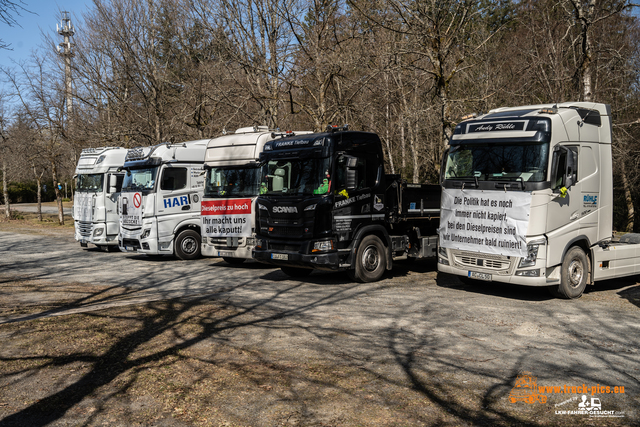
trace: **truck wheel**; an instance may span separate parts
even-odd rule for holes
[[[238,265],[244,263],[245,259],[243,258],[242,258],[223,257],[222,257],[225,262],[232,265]]]
[[[580,297],[586,288],[589,262],[585,253],[579,246],[573,246],[566,254],[561,267],[561,282],[559,286],[550,288],[552,295],[564,298],[571,299]]]
[[[355,265],[355,269],[349,276],[360,282],[374,282],[379,280],[385,271],[387,262],[386,257],[386,248],[377,236],[369,235],[363,239],[358,248]]]
[[[280,268],[282,272],[291,277],[297,277],[295,278],[305,277],[311,274],[312,270],[312,269],[305,268],[289,267],[284,267],[284,266]]]
[[[200,245],[201,237],[195,230],[187,229],[179,233],[175,240],[174,252],[177,258],[184,260],[198,259],[201,254],[201,249]]]

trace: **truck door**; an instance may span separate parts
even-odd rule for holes
[[[555,147],[552,158],[551,181],[551,189],[556,197],[548,204],[547,226],[549,241],[549,261],[552,265],[558,262],[568,244],[579,234],[581,226],[579,220],[583,211],[582,194],[581,188],[582,184],[578,179],[578,160],[579,146],[571,145],[560,145]]]
[[[334,172],[336,176],[333,182],[335,187],[329,190],[334,194],[333,227],[339,241],[348,241],[362,224],[370,224],[372,220],[384,219],[384,202],[383,194],[374,194],[374,188],[379,176],[377,156],[371,153],[352,152],[348,154],[342,154],[337,157]]]
[[[157,211],[158,237],[161,238],[172,235],[176,225],[184,219],[191,216],[193,208],[190,192],[189,179],[189,167],[182,165],[164,165],[161,174]]]

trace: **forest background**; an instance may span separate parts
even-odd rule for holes
[[[94,0],[74,30],[70,57],[58,53],[59,34],[43,34],[45,48],[36,51],[28,61],[0,65],[3,89],[0,93],[0,154],[3,182],[2,203],[57,199],[60,207],[64,191],[58,190],[58,183],[71,183],[77,160],[83,148],[106,146],[134,147],[215,137],[242,126],[261,125],[283,130],[323,130],[328,124],[349,124],[351,129],[378,132],[383,142],[387,172],[400,173],[410,182],[438,182],[441,155],[457,122],[467,113],[481,113],[497,107],[572,101],[591,101],[611,104],[614,124],[614,229],[639,231],[640,171],[640,35],[636,5],[627,0],[110,0]],[[28,1],[0,0],[0,25],[12,26],[12,15],[28,8]],[[71,86],[65,86],[65,58],[70,58]]]

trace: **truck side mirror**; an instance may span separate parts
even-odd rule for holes
[[[109,193],[112,194],[117,192],[117,176],[114,174],[110,174],[109,177]]]
[[[445,170],[449,152],[449,151],[448,147],[444,152],[441,160],[440,171],[440,185],[442,185],[444,181],[445,175]]]

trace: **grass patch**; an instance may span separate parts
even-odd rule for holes
[[[4,211],[0,223],[0,231],[11,231],[16,232],[32,230],[36,232],[43,229],[64,230],[73,231],[74,227],[73,218],[69,215],[64,215],[64,225],[59,225],[58,216],[59,215],[42,213],[42,221],[39,221],[37,213],[21,212],[11,210],[11,219],[7,220],[4,216]]]

